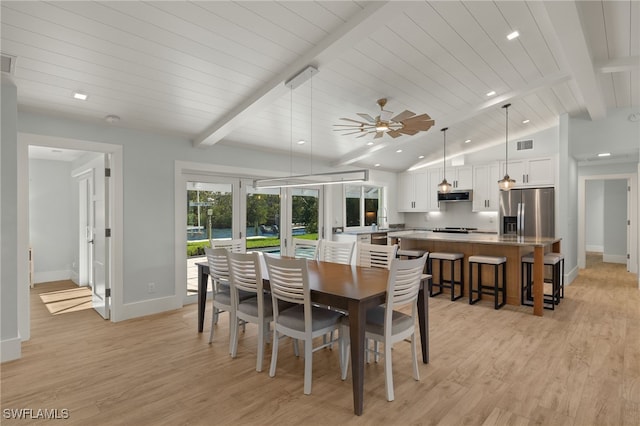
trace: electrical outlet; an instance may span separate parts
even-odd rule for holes
[[[148,293],[155,293],[156,289],[156,284],[154,283],[149,283],[148,286]]]
[[[489,223],[492,223],[490,224],[494,223],[494,219],[493,216],[490,216],[489,219]]]

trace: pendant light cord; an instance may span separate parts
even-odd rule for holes
[[[310,144],[310,174],[313,174],[313,74],[310,79],[310,138],[309,136]]]
[[[290,91],[290,176],[293,176],[293,88],[291,88]]]
[[[512,105],[510,104],[506,104],[502,107],[505,108],[506,114],[506,123],[505,128],[506,126],[505,137],[505,175],[509,176],[508,175],[508,108]]]
[[[443,180],[446,180],[446,132],[448,129],[447,127],[440,129],[442,130],[444,139],[443,140]]]

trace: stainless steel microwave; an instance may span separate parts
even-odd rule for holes
[[[453,191],[449,193],[438,193],[438,202],[451,202],[468,201],[472,201],[472,190],[468,190],[466,191]]]

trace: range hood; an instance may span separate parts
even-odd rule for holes
[[[453,202],[468,201],[472,201],[473,190],[467,190],[465,191],[454,191],[447,193],[438,193],[438,202]]]

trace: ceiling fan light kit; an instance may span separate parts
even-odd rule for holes
[[[442,182],[438,186],[438,192],[443,194],[450,193],[452,189],[451,185],[446,179],[446,131],[449,129],[445,127],[440,130],[443,132],[443,178]]]
[[[374,134],[374,139],[383,137],[385,133],[393,138],[396,138],[403,135],[414,135],[421,131],[427,131],[435,124],[434,120],[427,114],[416,115],[413,111],[406,110],[399,114],[393,116],[393,112],[383,109],[387,103],[387,98],[381,98],[376,102],[380,108],[380,113],[375,118],[365,112],[356,114],[366,121],[356,120],[344,117],[339,119],[349,122],[351,124],[335,124],[334,127],[338,127],[333,131],[343,131],[343,136],[359,134],[356,138],[363,137],[367,135]]]
[[[508,191],[514,187],[516,181],[510,178],[508,174],[508,108],[512,105],[508,103],[502,106],[505,110],[506,119],[505,136],[505,175],[502,179],[498,181],[499,189],[502,191]]]

